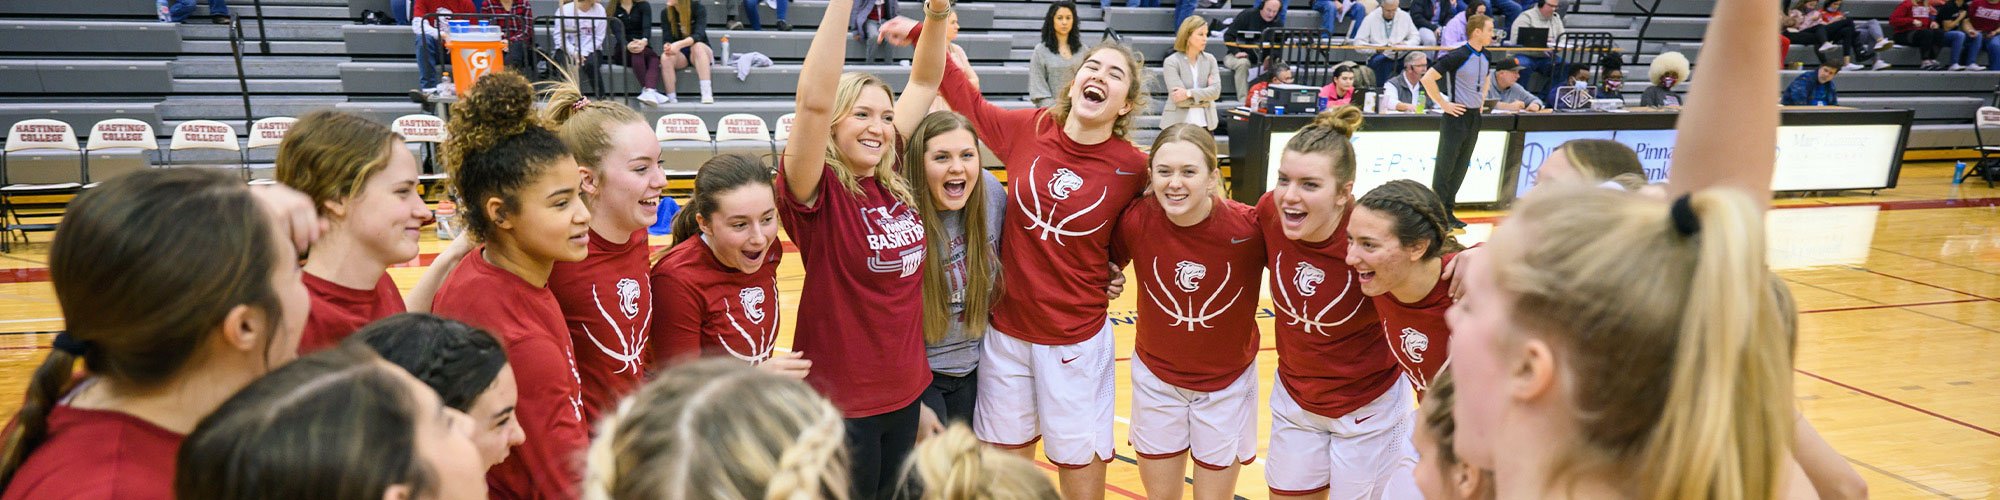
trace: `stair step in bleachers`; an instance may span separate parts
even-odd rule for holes
[[[349,94],[403,94],[412,89],[417,81],[417,69],[415,63],[387,62],[340,62],[342,84]],[[738,81],[732,72],[716,71],[712,88],[719,95],[748,96],[756,95],[773,96],[796,94],[799,64],[781,64],[763,68],[754,68],[747,80]],[[989,89],[988,96],[1016,96],[1024,94],[1027,87],[1028,68],[1021,66],[996,67],[977,67],[984,88]],[[902,88],[908,76],[910,69],[898,66],[850,66],[849,71],[867,71],[883,78],[893,87]],[[607,82],[616,85],[621,81],[636,93],[637,84],[624,66],[602,66],[600,72]],[[677,88],[681,96],[698,95],[699,83],[685,71],[677,80]]]
[[[303,41],[319,40],[326,41],[336,41],[341,39],[341,27],[354,24],[352,20],[273,20],[265,29],[263,34],[274,40]],[[229,26],[199,23],[184,23],[178,26],[183,38],[189,40],[229,40]],[[257,23],[253,18],[245,18],[242,22],[242,28],[246,41],[254,42],[259,34]],[[402,27],[406,32],[409,27]]]
[[[176,122],[197,119],[215,119],[225,121],[241,121],[244,113],[240,96],[172,96],[162,101],[157,107],[157,113],[161,120],[168,120]],[[277,116],[297,117],[316,109],[337,105],[345,101],[345,97],[327,96],[260,96],[252,99],[251,116],[258,118]],[[165,135],[171,132],[171,128],[159,128],[156,132]]]
[[[346,62],[347,58],[281,56],[247,58],[242,62],[245,76],[252,79],[263,78],[316,78],[337,79],[339,75],[337,63]],[[226,56],[185,56],[169,64],[174,78],[234,78],[237,74],[234,58]]]
[[[0,92],[38,94],[131,94],[164,95],[171,91],[172,83],[169,68],[170,61],[160,60],[44,60],[40,61],[11,61],[6,64],[9,82],[0,85]],[[28,78],[32,71],[32,80]]]
[[[1107,24],[1121,33],[1142,32],[1174,33],[1179,27],[1173,24],[1174,10],[1170,8],[1139,8],[1115,6],[1108,11]],[[1319,12],[1307,9],[1292,9],[1286,12],[1285,28],[1320,28]],[[1220,19],[1226,22],[1240,13],[1242,9],[1212,9],[1196,9],[1194,14],[1213,20]],[[1211,31],[1220,31],[1223,27],[1211,25]]]
[[[1959,124],[1914,124],[1906,141],[1908,149],[1922,149],[1963,147],[1977,143],[1977,138],[1971,125],[1967,123]]]
[[[152,22],[54,20],[16,20],[0,25],[0,53],[41,55],[86,53],[107,54],[171,54],[179,52],[182,45],[182,36],[177,25]]]
[[[246,84],[250,94],[285,95],[320,94],[337,95],[345,93],[338,79],[274,79],[270,78],[238,80],[233,77],[227,78],[179,78],[172,81],[171,87],[173,94],[232,95],[240,94]]]
[[[340,41],[290,41],[273,39],[270,43],[272,49],[271,54],[282,55],[345,55],[345,43]],[[192,40],[181,43],[181,53],[188,54],[229,55],[233,52],[229,41],[223,40]],[[253,39],[245,42],[243,49],[246,57],[254,55],[263,55],[257,41]]]
[[[774,30],[758,31],[738,31],[714,30],[709,32],[713,51],[721,52],[720,42],[723,36],[729,36],[731,53],[760,52],[778,62],[802,62],[815,32],[804,30],[784,32]],[[370,26],[349,24],[339,28],[349,54],[406,58],[413,58],[415,34],[406,26]],[[958,44],[966,51],[968,58],[976,62],[1004,62],[1010,60],[1013,34],[966,34],[959,36]],[[912,49],[901,47],[889,47],[889,54],[898,59],[910,59]],[[860,57],[863,48],[859,42],[849,41],[848,52],[851,57]],[[542,40],[546,40],[546,30],[541,30]],[[655,32],[654,39],[658,39],[661,34]],[[549,51],[545,44],[541,50]]]
[[[68,102],[26,101],[22,102],[0,102],[0,122],[9,124],[28,119],[53,119],[62,121],[79,131],[86,131],[98,121],[116,118],[127,118],[145,121],[153,125],[157,132],[163,123],[158,111],[158,104],[149,102],[131,102],[123,103],[101,102],[82,103]]]
[[[72,19],[79,17],[94,17],[157,19],[155,4],[151,2],[125,1],[97,2],[81,2],[74,0],[7,0],[0,3],[0,15],[11,16],[42,16]]]
[[[809,32],[818,26],[829,3],[823,0],[792,1],[788,6],[787,21],[797,29]],[[953,9],[958,12],[962,31],[967,34],[987,31],[996,17],[995,6],[988,4],[961,4]],[[705,11],[711,27],[711,37],[714,37],[713,29],[724,27],[728,14],[720,0],[704,0]],[[899,2],[898,14],[904,17],[919,18],[921,5],[915,2]],[[774,30],[776,15],[773,8],[759,4],[760,16],[767,30]],[[554,13],[554,6],[545,11],[540,8],[545,4],[554,5],[553,1],[537,0],[535,5],[537,16]],[[664,8],[664,1],[652,4],[655,9]],[[738,20],[747,21],[738,13]]]
[[[264,4],[261,14],[267,19],[295,19],[350,20],[354,18],[346,7],[334,5],[273,5],[277,2]],[[239,16],[248,17],[254,17],[256,11],[250,3],[244,2],[234,2],[231,6],[232,13]],[[199,14],[206,14],[206,9],[198,11]]]

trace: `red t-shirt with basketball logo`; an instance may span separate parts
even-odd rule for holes
[[[310,295],[311,309],[299,343],[298,354],[303,355],[334,346],[368,323],[407,311],[398,287],[385,271],[373,289],[362,290],[349,288],[307,273],[302,273],[302,281]]]
[[[1133,265],[1135,281],[1126,287],[1137,291],[1139,305],[1135,354],[1160,380],[1186,390],[1211,392],[1227,388],[1253,363],[1261,336],[1255,318],[1260,291],[1258,285],[1266,256],[1253,207],[1219,197],[1209,216],[1191,227],[1175,226],[1156,197],[1145,197],[1133,203],[1122,215],[1111,250],[1114,261]]]
[[[23,462],[4,492],[5,500],[52,499],[172,499],[178,449],[185,436],[129,414],[113,411],[76,408],[59,404],[51,409],[47,417],[47,439]]]
[[[776,185],[784,228],[799,250],[806,272],[798,306],[793,348],[813,363],[806,381],[833,402],[849,418],[869,417],[901,409],[915,401],[931,381],[922,332],[922,267],[926,253],[924,228],[915,209],[898,200],[873,177],[857,179],[861,194],[850,192],[839,182],[831,165],[823,165],[818,200],[808,207],[791,197],[782,174]]]
[[[1270,193],[1264,194],[1256,208],[1268,252],[1269,283],[1276,315],[1275,326],[1279,356],[1278,381],[1302,408],[1322,416],[1341,417],[1369,403],[1392,388],[1400,371],[1386,344],[1380,340],[1381,327],[1375,306],[1361,290],[1354,271],[1346,262],[1348,210],[1328,241],[1312,243],[1286,239],[1278,206]]]
[[[589,230],[588,256],[580,262],[556,262],[547,285],[561,307],[582,387],[584,422],[596,422],[600,412],[613,409],[620,399],[634,390],[643,382],[647,370],[645,352],[648,343],[653,304],[647,232],[642,229],[631,234],[625,243],[614,243]]]
[[[657,370],[683,359],[701,356],[728,356],[754,364],[761,363],[772,356],[780,319],[775,278],[783,250],[776,243],[766,249],[763,266],[753,273],[744,273],[717,260],[705,238],[698,236],[673,247],[653,269],[654,307],[654,341],[649,344],[649,364]]]
[[[559,303],[547,288],[537,287],[485,260],[483,246],[465,256],[440,287],[433,300],[433,313],[486,330],[501,340],[519,385],[516,415],[527,438],[505,461],[488,470],[489,497],[497,499],[554,499],[577,498],[581,477],[582,455],[589,443],[589,429],[583,418],[581,389],[568,332]]]
[[[1404,303],[1387,293],[1371,298],[1380,315],[1388,346],[1400,367],[1408,374],[1416,390],[1422,393],[1432,380],[1449,365],[1451,331],[1445,320],[1445,313],[1454,303],[1449,294],[1450,281],[1440,278],[1433,289],[1424,297],[1414,303]],[[1448,266],[1457,253],[1443,255],[1443,265]]]
[[[1108,250],[1119,214],[1139,195],[1148,183],[1146,155],[1125,139],[1114,137],[1100,144],[1084,145],[1071,140],[1046,109],[1004,110],[988,102],[956,65],[947,64],[939,93],[951,107],[970,119],[982,139],[1006,167],[1010,204],[1004,218],[1001,252],[1003,289],[993,309],[992,325],[1008,335],[1027,342],[1045,345],[1068,345],[1086,341],[1101,331],[1106,321],[1109,300],[1104,290],[1110,279]]]

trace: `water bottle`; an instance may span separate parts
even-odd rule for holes
[[[1364,113],[1374,114],[1380,111],[1377,109],[1378,103],[1377,93],[1372,91],[1364,94],[1363,102],[1362,105]]]
[[[160,22],[172,22],[171,15],[171,11],[168,0],[156,0],[157,14]]]
[[[453,202],[448,199],[439,202],[435,214],[436,235],[439,240],[449,241],[455,238],[460,231],[456,217],[456,208]]]
[[[723,35],[721,43],[721,63],[727,64],[731,60],[730,39],[728,35]]]
[[[1962,184],[1968,165],[1963,161],[1958,161],[1955,166],[1952,181],[1953,185]]]

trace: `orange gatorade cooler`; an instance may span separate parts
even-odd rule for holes
[[[501,55],[506,46],[499,28],[495,26],[481,25],[460,27],[449,32],[445,44],[451,55],[452,80],[458,95],[465,95],[479,78],[504,68],[504,61]]]

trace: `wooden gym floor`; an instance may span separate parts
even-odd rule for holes
[[[1772,263],[1792,285],[1802,312],[1796,383],[1797,406],[1867,479],[1875,498],[2000,498],[2000,192],[1981,183],[1949,184],[1950,163],[1911,163],[1904,167],[1901,186],[1875,195],[1855,193],[1835,198],[1782,198],[1770,224]],[[36,235],[38,241],[0,257],[0,417],[14,412],[28,379],[62,322],[46,272],[46,235]],[[1136,294],[1128,293],[1111,305],[1119,347],[1118,460],[1111,462],[1109,498],[1142,498],[1143,490],[1124,435],[1129,402],[1128,375]],[[1267,398],[1275,364],[1268,293],[1263,298],[1263,351],[1258,358],[1261,392]],[[787,318],[794,313],[803,271],[798,259],[788,259],[779,273],[781,295]],[[1236,491],[1240,498],[1266,498],[1262,458],[1242,471]],[[410,266],[390,270],[397,282],[408,288],[423,270]],[[1492,225],[1476,224],[1461,238],[1468,243],[1485,239]],[[426,233],[423,245],[428,258],[443,245]],[[1268,432],[1269,418],[1260,401],[1260,430]],[[780,346],[788,345],[791,325],[787,320]]]

